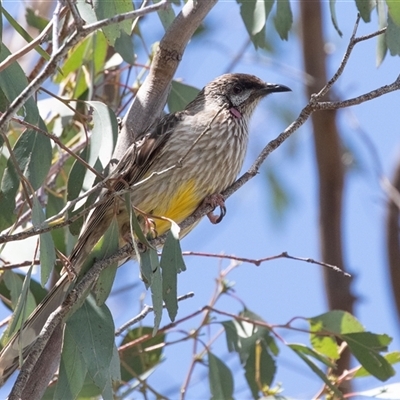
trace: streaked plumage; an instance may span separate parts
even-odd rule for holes
[[[127,151],[111,175],[109,182],[112,187],[103,193],[102,197],[104,201],[92,211],[69,258],[72,267],[79,277],[83,263],[94,246],[108,228],[114,214],[118,213],[118,221],[122,237],[129,229],[129,221],[124,200],[111,195],[114,192],[128,187],[132,187],[131,198],[132,204],[146,213],[170,218],[179,223],[192,214],[201,204],[207,196],[220,193],[233,183],[242,166],[248,142],[248,124],[253,111],[260,99],[269,93],[291,90],[284,86],[268,84],[254,76],[243,74],[226,74],[209,83],[183,111],[168,115],[149,128]],[[21,335],[15,335],[0,354],[0,379],[2,384],[18,365],[18,348],[22,345],[24,358],[49,316],[62,302],[73,283],[65,272],[50,293],[32,314],[25,324]],[[157,233],[161,235],[169,229],[169,223],[155,219]]]

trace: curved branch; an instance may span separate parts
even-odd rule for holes
[[[184,6],[167,31],[160,43],[151,66],[149,74],[140,88],[123,121],[123,126],[120,133],[114,154],[114,158],[118,160],[121,158],[125,151],[134,141],[136,136],[141,133],[151,125],[161,114],[164,108],[170,87],[170,83],[181,60],[185,49],[188,42],[202,22],[204,18],[212,8],[216,4],[217,0],[208,0],[196,1],[190,0]]]

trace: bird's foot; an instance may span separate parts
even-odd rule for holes
[[[220,194],[212,194],[214,195],[207,196],[204,200],[204,204],[210,205],[215,208],[219,206],[220,208],[220,213],[219,215],[215,215],[212,211],[207,214],[207,216],[212,224],[217,224],[222,221],[222,220],[226,214],[226,210],[225,201],[224,197]]]

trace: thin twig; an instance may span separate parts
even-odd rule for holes
[[[136,316],[127,322],[118,329],[115,332],[115,336],[120,336],[122,333],[133,325],[144,319],[148,314],[149,313],[154,311],[154,310],[153,306],[145,305],[141,312]],[[181,301],[194,297],[194,292],[190,292],[186,294],[178,297],[177,298],[177,302]],[[163,308],[167,307],[165,306],[167,305],[163,304]]]
[[[42,41],[46,36],[52,28],[52,24],[50,22],[37,37],[21,49],[11,54],[3,60],[0,64],[0,72],[2,71],[14,62],[23,56],[36,47],[39,46]]]
[[[10,105],[5,112],[0,118],[0,131],[10,122],[11,118],[15,115],[31,96],[33,96],[45,81],[55,70],[58,64],[73,46],[90,33],[104,26],[145,15],[149,13],[157,11],[168,6],[168,0],[163,0],[160,2],[151,6],[124,14],[83,27],[79,32],[75,31],[65,42],[51,58],[47,65],[43,69],[30,83]]]
[[[238,257],[233,255],[218,254],[214,254],[188,251],[189,252],[182,252],[182,255],[187,256],[196,256],[217,258],[224,259],[234,260],[240,262],[245,262],[260,266],[262,263],[282,258],[290,259],[310,263],[315,264],[331,269],[336,272],[340,273],[347,277],[351,277],[351,275],[345,272],[336,266],[323,262],[317,261],[313,259],[309,258],[298,257],[289,255],[286,251],[278,255],[268,257],[256,259],[251,259],[242,257]]]

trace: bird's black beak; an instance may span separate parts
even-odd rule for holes
[[[262,89],[263,94],[266,95],[270,93],[283,92],[291,91],[291,89],[285,85],[275,84],[266,83],[266,85],[264,89]]]

